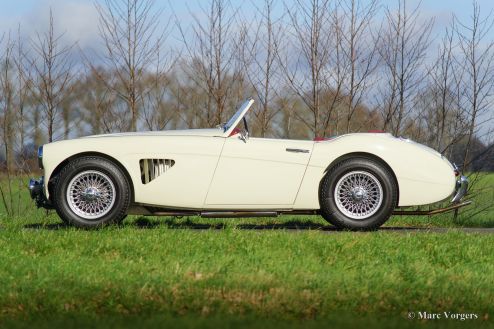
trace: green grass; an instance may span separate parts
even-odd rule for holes
[[[494,292],[494,235],[469,234],[453,231],[445,234],[401,233],[380,232],[323,234],[317,230],[294,233],[277,230],[258,231],[233,228],[210,230],[176,229],[179,221],[142,227],[142,222],[128,221],[125,225],[96,231],[85,231],[51,225],[42,227],[20,222],[5,225],[0,232],[0,263],[5,265],[0,269],[0,308],[6,321],[14,319],[75,318],[116,319],[120,316],[135,318],[161,317],[194,323],[225,317],[231,322],[240,317],[265,321],[275,319],[296,324],[303,320],[315,324],[339,319],[334,314],[342,314],[346,320],[358,321],[362,318],[381,318],[408,323],[406,316],[408,310],[438,312],[445,311],[475,313],[482,318],[494,314],[492,299]],[[476,324],[485,323],[479,319]]]
[[[456,221],[450,214],[439,217],[393,217],[386,226],[451,227],[447,233],[384,231],[365,233],[340,232],[325,234],[326,223],[317,216],[227,220],[211,220],[196,218],[158,218],[130,217],[120,226],[88,231],[61,226],[57,215],[25,206],[22,214],[8,216],[0,209],[0,327],[17,328],[95,327],[102,328],[160,327],[309,328],[345,327],[349,325],[381,328],[444,327],[493,327],[494,265],[494,235],[458,232],[455,227],[494,227],[494,217],[490,210],[474,214],[491,199],[493,175],[483,177],[477,187],[481,193],[475,195],[476,206],[462,211]],[[475,313],[480,319],[467,321],[439,320],[407,320],[408,311]],[[295,232],[283,229],[295,225],[307,228]]]

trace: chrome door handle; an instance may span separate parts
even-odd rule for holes
[[[288,152],[297,153],[309,153],[309,150],[305,149],[288,148],[286,148],[287,153]]]

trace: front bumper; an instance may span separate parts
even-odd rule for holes
[[[50,202],[46,197],[44,193],[44,177],[42,176],[37,180],[33,178],[30,179],[28,186],[31,198],[34,200],[37,207],[40,208],[42,207],[47,209],[51,209],[53,208]]]
[[[460,176],[457,181],[456,183],[455,194],[451,201],[451,203],[459,203],[463,197],[467,194],[469,181],[467,177],[463,176]]]

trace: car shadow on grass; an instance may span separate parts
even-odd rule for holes
[[[270,230],[303,231],[309,231],[340,232],[347,232],[348,230],[339,229],[334,226],[315,221],[300,220],[291,220],[278,223],[262,223],[258,224],[250,223],[235,223],[235,219],[227,223],[222,222],[218,223],[211,222],[205,223],[198,223],[188,218],[183,219],[178,221],[171,217],[160,220],[152,219],[148,217],[139,217],[135,220],[122,224],[123,227],[131,227],[143,229],[153,229],[163,227],[170,229],[210,230],[222,230],[228,228],[243,230],[251,230],[255,231]],[[465,231],[494,231],[494,228],[482,227],[441,227],[419,226],[382,226],[374,231],[391,232],[446,232],[453,229]]]
[[[228,228],[232,228],[242,230],[280,230],[303,231],[313,230],[322,231],[332,231],[336,232],[340,231],[344,232],[345,230],[339,229],[331,225],[324,225],[319,222],[307,221],[302,221],[292,220],[280,223],[266,223],[260,224],[242,223],[236,224],[233,219],[231,223],[197,223],[187,218],[187,219],[177,222],[172,218],[163,220],[161,221],[151,220],[146,217],[140,217],[133,221],[122,225],[144,229],[152,229],[165,226],[170,229],[212,230],[222,230]],[[419,230],[425,230],[428,228],[412,227],[382,227],[377,230],[384,231]]]
[[[23,226],[23,228],[27,229],[31,229],[50,230],[55,230],[68,229],[72,228],[70,226],[63,223],[56,224],[54,223],[35,223],[31,224],[27,224]]]
[[[280,223],[255,224],[245,223],[235,224],[234,222],[230,223],[197,223],[189,219],[182,220],[177,222],[172,218],[167,218],[163,220],[153,220],[146,217],[140,217],[131,221],[127,221],[117,226],[123,228],[152,229],[164,228],[171,229],[208,230],[223,230],[229,228],[244,230],[251,230],[255,231],[270,230],[305,231],[346,232],[346,230],[339,229],[331,225],[325,225],[318,222],[293,220]],[[24,225],[24,228],[28,229],[51,230],[72,230],[76,228],[63,223],[35,223]],[[432,229],[425,227],[389,227],[383,226],[376,231],[401,231],[405,232],[416,231],[427,231]]]

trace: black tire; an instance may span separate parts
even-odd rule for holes
[[[323,218],[338,228],[352,230],[375,230],[388,220],[397,205],[398,193],[397,184],[391,171],[379,161],[362,157],[357,157],[344,160],[332,167],[322,180],[319,192],[319,201]],[[357,179],[362,179],[365,183],[360,183]],[[365,208],[361,202],[368,204]],[[352,209],[353,206],[361,208]],[[336,190],[338,185],[338,193]],[[369,194],[373,195],[369,198]]]
[[[110,161],[99,157],[89,156],[76,159],[69,162],[61,171],[56,180],[53,191],[53,199],[55,208],[58,214],[65,223],[82,228],[91,228],[100,227],[106,225],[119,223],[126,217],[126,213],[131,201],[131,189],[126,177],[119,167]],[[93,179],[100,180],[92,185],[101,187],[90,190],[78,187],[85,183],[85,179]],[[100,199],[100,195],[107,195],[100,206],[95,211],[90,204],[94,205],[94,198]],[[84,197],[77,191],[70,193],[67,192],[69,187],[84,190]],[[85,200],[90,194],[93,200]],[[98,211],[101,213],[94,213]]]

